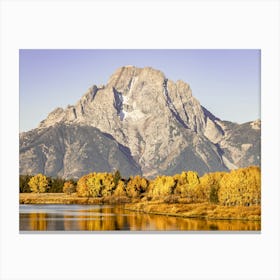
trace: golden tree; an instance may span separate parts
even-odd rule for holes
[[[200,178],[200,182],[198,186],[197,187],[197,192],[199,201],[201,202],[205,201],[213,203],[218,203],[218,193],[220,186],[220,182],[223,177],[226,173],[224,172],[214,172],[212,173],[208,173],[204,175]]]
[[[119,180],[118,183],[117,187],[114,192],[114,195],[117,196],[124,196],[128,195],[126,193],[126,186],[124,181],[123,180]]]
[[[120,179],[119,177],[116,181],[116,175],[109,173],[99,173],[100,179],[102,183],[101,194],[103,196],[108,196],[112,195],[117,186],[117,182],[118,183]]]
[[[48,186],[48,182],[47,177],[40,173],[36,175],[31,178],[28,184],[32,192],[39,193],[44,193],[46,190]]]
[[[148,182],[147,179],[141,177],[141,176],[138,175],[134,177],[132,176],[130,177],[128,183],[127,181],[126,192],[128,197],[134,198],[139,196],[146,191],[148,186]]]
[[[112,195],[116,187],[115,182],[115,178],[113,174],[107,173],[95,173],[95,172],[84,176],[80,178],[77,184],[77,192],[78,196],[96,197],[107,196]]]
[[[222,179],[220,183],[220,188],[218,194],[220,203],[224,205],[241,205],[245,206],[256,205],[260,204],[261,200],[261,177],[260,168],[255,166],[245,168],[241,168],[237,170],[233,170],[229,173],[225,175]]]
[[[99,173],[92,173],[88,175],[86,182],[86,184],[88,188],[89,196],[94,197],[99,197],[101,196],[102,184],[102,175],[99,175]]]
[[[74,184],[70,181],[66,181],[64,184],[63,188],[63,192],[69,195],[75,192],[76,190],[76,188]]]
[[[89,197],[90,195],[89,190],[87,185],[87,181],[88,175],[85,175],[83,176],[78,180],[77,185],[76,192],[77,190],[77,195],[83,197]]]
[[[197,193],[197,189],[196,189],[200,181],[199,182],[199,177],[197,172],[191,171],[187,171],[189,172],[182,172],[181,174],[176,176],[177,180],[177,183],[176,188],[174,191],[175,194],[179,194],[183,197],[187,198],[191,201],[195,201],[198,194]]]
[[[173,193],[176,183],[175,179],[171,176],[159,176],[150,182],[149,191],[149,195],[153,196],[151,197],[156,197],[165,196],[173,194]]]

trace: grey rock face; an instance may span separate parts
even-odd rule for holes
[[[121,170],[124,176],[141,174],[141,168],[134,160],[130,154],[130,150],[119,143],[111,136],[103,133],[94,127],[60,124],[56,124],[55,126],[40,130],[36,129],[21,135],[20,142],[20,174],[34,174],[40,172],[55,177],[57,176],[67,178],[78,178],[83,175],[90,172],[112,172],[116,170]]]
[[[143,174],[148,177],[152,177],[158,174],[172,174],[187,170],[195,170],[202,174],[209,171],[226,170],[237,167],[260,163],[260,123],[256,122],[241,125],[222,121],[213,115],[203,107],[193,95],[189,85],[182,81],[175,82],[168,80],[162,72],[149,67],[141,68],[126,66],[118,69],[110,78],[107,85],[98,87],[94,85],[85,94],[74,106],[68,106],[64,111],[61,107],[56,109],[34,130],[20,135],[20,173],[35,173],[42,172],[52,176],[58,175],[65,177],[78,176],[93,171],[108,171],[114,168],[119,169],[123,175]],[[105,136],[108,143],[117,149],[109,151],[101,147]],[[95,152],[97,147],[107,152],[98,157]],[[79,157],[72,155],[78,152],[78,147],[84,147]],[[73,143],[66,140],[65,134],[69,139],[73,139]],[[91,135],[90,139],[82,134]]]
[[[223,126],[225,131],[225,137],[222,138],[219,144],[224,156],[232,163],[237,167],[245,167],[251,165],[260,165],[261,161],[260,160],[261,138],[260,137],[261,129],[259,120],[255,121],[246,123],[240,125],[229,123],[231,122],[223,122]]]

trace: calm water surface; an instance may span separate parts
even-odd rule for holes
[[[205,220],[181,218],[158,215],[153,215],[134,212],[126,210],[121,206],[101,205],[20,205],[20,231],[110,231],[114,230],[131,231],[213,231],[217,230],[230,231],[260,231],[260,222],[245,221],[209,221]]]

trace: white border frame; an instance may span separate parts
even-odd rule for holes
[[[278,0],[216,1],[113,1],[50,1],[2,0],[1,5],[1,148],[1,175],[0,211],[1,244],[0,272],[1,279],[181,279],[279,279],[279,149],[279,4]],[[262,233],[258,235],[211,234],[152,235],[130,234],[106,235],[99,234],[75,235],[20,235],[18,229],[18,105],[18,49],[26,48],[159,48],[246,48],[262,50],[262,225]]]

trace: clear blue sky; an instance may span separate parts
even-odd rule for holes
[[[26,131],[36,127],[55,107],[64,107],[75,104],[92,84],[106,84],[109,78],[117,68],[126,65],[133,65],[139,67],[149,66],[163,71],[168,78],[175,81],[180,79],[190,84],[193,94],[208,110],[221,119],[241,123],[260,118],[260,50],[19,50],[20,84],[20,131]]]

